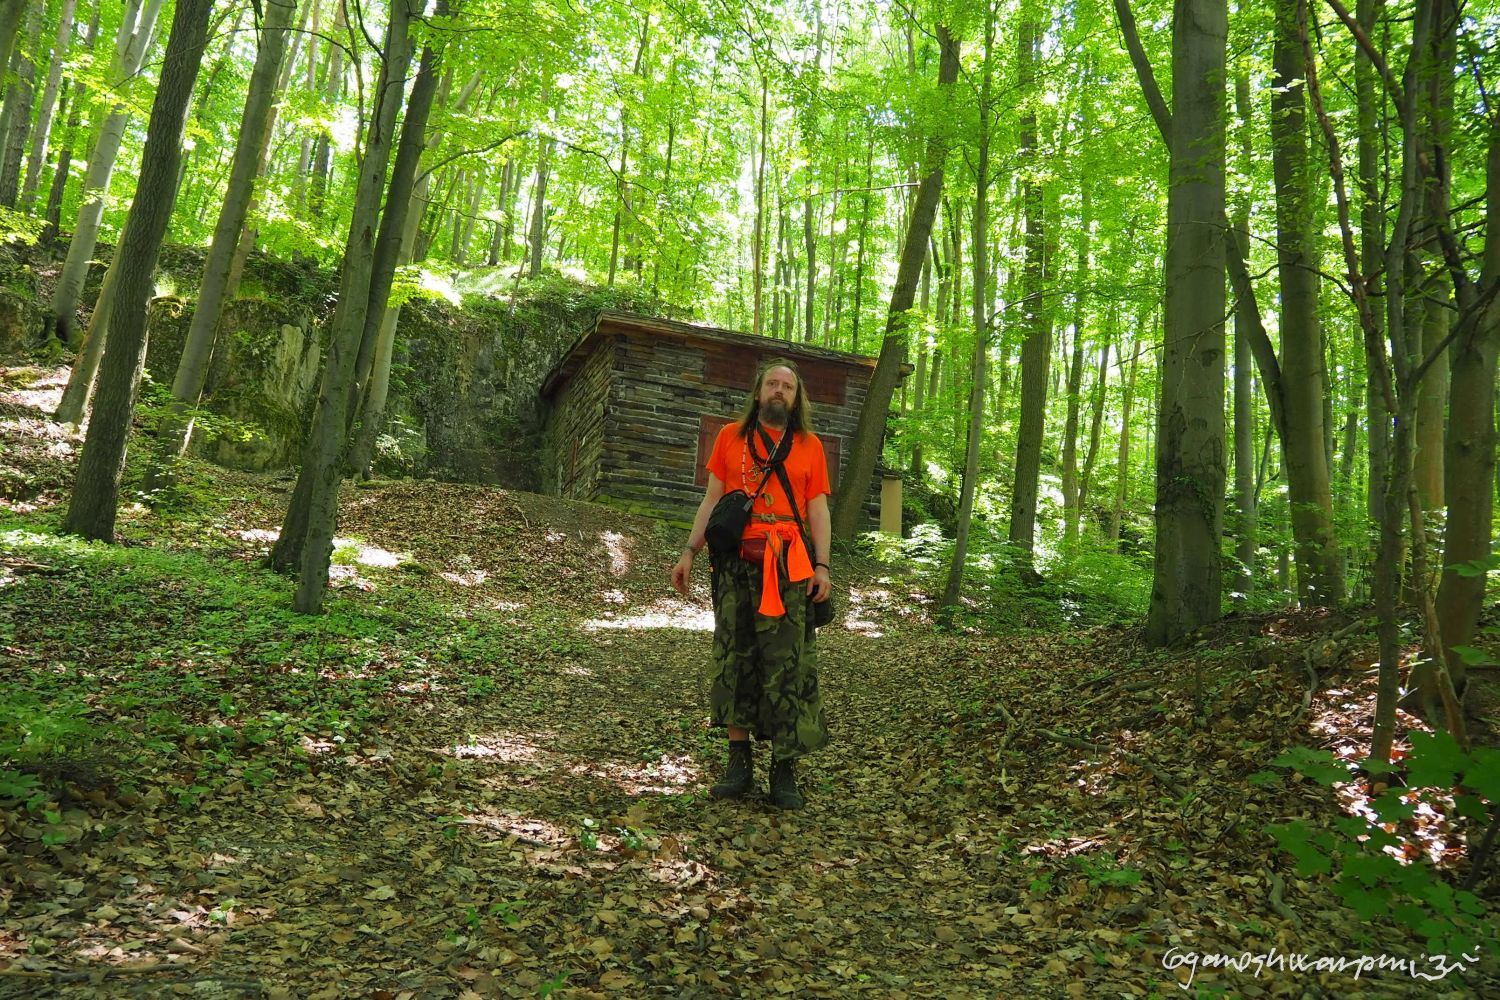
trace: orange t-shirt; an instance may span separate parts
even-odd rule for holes
[[[798,512],[807,524],[807,504],[811,499],[831,492],[825,453],[820,438],[809,432],[798,432],[783,465],[798,500]],[[763,474],[756,470],[746,439],[740,436],[740,424],[731,423],[720,430],[706,468],[724,483],[725,493],[740,489],[748,494],[754,494]],[[772,471],[754,505],[754,514],[774,514],[790,520],[793,513],[778,476]],[[772,523],[752,517],[746,529],[746,536],[768,533]],[[764,444],[756,433],[754,454],[766,458]],[[783,432],[764,427],[774,445],[780,441]]]

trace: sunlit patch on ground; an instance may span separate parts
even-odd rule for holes
[[[335,537],[333,540],[335,559],[346,559],[358,564],[374,568],[393,568],[410,559],[410,555],[397,553],[365,543],[357,539]]]
[[[610,556],[610,571],[615,577],[623,576],[629,571],[630,563],[629,542],[623,534],[613,531],[605,531],[600,536]]]
[[[245,529],[231,532],[232,535],[246,541],[262,543],[273,543],[279,539],[279,529]]]
[[[1051,857],[1068,857],[1083,854],[1104,846],[1104,842],[1095,838],[1083,837],[1061,837],[1028,846],[1023,850],[1027,853]]]
[[[551,821],[512,810],[483,810],[466,815],[462,823],[479,831],[493,832],[503,838],[512,835],[523,841],[544,845],[566,846],[576,841],[576,834]]]
[[[891,595],[889,591],[869,588],[854,588],[849,593],[847,611],[842,620],[842,627],[870,638],[881,638],[884,634],[874,616],[874,608],[884,604],[890,600]]]
[[[688,604],[674,599],[662,599],[651,604],[645,611],[632,615],[616,617],[613,612],[606,612],[604,616],[586,620],[579,627],[586,632],[596,632],[606,630],[673,629],[712,632],[714,627],[712,608]]]
[[[701,776],[696,761],[688,755],[662,754],[652,760],[628,763],[603,759],[581,758],[570,753],[549,748],[547,744],[556,739],[555,734],[537,733],[490,732],[474,735],[468,742],[432,750],[437,753],[458,759],[510,765],[523,765],[526,770],[549,775],[564,773],[608,783],[630,795],[661,794],[680,794],[697,783]]]
[[[476,568],[457,572],[451,571],[443,571],[438,574],[443,579],[460,586],[471,587],[481,586],[488,578],[489,574],[486,570]],[[498,604],[514,604],[514,602],[498,602]]]
[[[70,367],[60,366],[52,369],[32,369],[22,368],[4,370],[9,380],[14,380],[10,384],[0,383],[0,403],[33,408],[48,414],[55,412],[60,402],[70,374]],[[61,427],[53,423],[53,427]]]
[[[476,737],[472,742],[440,749],[433,751],[461,759],[480,759],[510,763],[529,763],[541,760],[547,753],[533,742],[519,735],[502,733],[498,734],[487,734],[482,738]]]
[[[1321,737],[1325,748],[1351,767],[1351,780],[1332,785],[1334,794],[1345,812],[1375,824],[1400,838],[1399,844],[1384,848],[1386,854],[1406,863],[1425,855],[1432,864],[1446,867],[1462,862],[1465,851],[1449,820],[1424,802],[1417,805],[1414,816],[1400,823],[1381,823],[1373,807],[1370,783],[1364,776],[1354,774],[1354,767],[1368,758],[1372,746],[1363,738],[1372,731],[1378,687],[1378,662],[1369,662],[1350,684],[1323,688],[1312,701],[1307,729]],[[1431,731],[1431,727],[1419,718],[1397,708],[1396,732]],[[1411,747],[1404,740],[1392,745],[1397,768]],[[1430,792],[1426,795],[1447,801],[1451,813],[1451,797]],[[1418,795],[1415,790],[1406,799],[1414,802]]]
[[[338,749],[343,740],[333,741],[313,738],[304,734],[300,739],[299,743],[304,752],[313,755],[318,755],[328,753]]]
[[[568,768],[569,773],[609,781],[628,793],[634,795],[650,793],[661,794],[678,794],[698,781],[701,773],[691,757],[662,755],[658,760],[633,764],[620,764],[604,761],[597,761],[584,764],[574,764]]]

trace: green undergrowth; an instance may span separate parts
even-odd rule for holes
[[[1090,540],[1067,553],[1053,555],[1038,573],[1027,572],[1020,550],[1008,544],[993,524],[975,523],[970,532],[961,607],[948,618],[952,626],[997,634],[1024,632],[1052,632],[1059,629],[1136,622],[1145,616],[1151,586],[1151,565],[1133,556],[1117,553]],[[860,547],[884,563],[909,565],[923,578],[930,594],[941,595],[956,544],[934,522],[916,525],[905,538],[895,539],[872,532],[863,537]]]
[[[381,577],[376,587],[345,586],[330,594],[325,614],[311,618],[291,611],[292,582],[249,560],[207,551],[138,545],[108,546],[58,534],[42,518],[0,519],[0,550],[9,554],[0,599],[0,649],[8,660],[4,708],[0,712],[0,800],[35,797],[60,780],[111,781],[124,770],[180,770],[182,790],[191,797],[234,779],[255,786],[281,771],[316,767],[316,755],[358,743],[384,719],[423,703],[472,704],[523,683],[530,672],[579,654],[579,642],[570,622],[555,607],[494,608],[446,599],[401,569],[359,571]]]

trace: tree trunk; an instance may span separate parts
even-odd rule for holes
[[[187,108],[203,54],[213,0],[176,0],[175,11],[142,155],[139,182],[117,254],[119,266],[107,356],[80,461],[76,481],[63,529],[96,540],[113,540],[117,501],[137,387],[146,352],[146,314],[157,257],[172,212]]]
[[[1237,295],[1234,303],[1235,342],[1233,405],[1234,409],[1235,501],[1236,513],[1235,548],[1238,578],[1233,592],[1236,603],[1243,604],[1254,594],[1258,515],[1255,482],[1253,367],[1250,330],[1259,318],[1248,313],[1256,308],[1256,302]],[[1252,141],[1252,115],[1248,71],[1242,70],[1236,74],[1235,85],[1236,104],[1240,122],[1239,131],[1241,168],[1246,176],[1251,176],[1253,150]],[[1238,238],[1230,253],[1249,246],[1249,223],[1252,205],[1249,185],[1240,190],[1236,203],[1234,225]]]
[[[1146,636],[1153,645],[1163,645],[1219,617],[1222,567],[1219,551],[1224,483],[1224,367],[1225,269],[1224,93],[1227,29],[1227,0],[1175,0],[1173,24],[1173,102],[1165,280],[1165,330],[1155,464],[1157,492],[1154,576]]]
[[[160,434],[163,461],[160,476],[170,476],[170,461],[186,453],[192,432],[192,420],[188,411],[198,403],[204,385],[234,254],[245,225],[276,92],[276,83],[285,50],[287,33],[295,8],[295,0],[275,0],[267,6],[224,197],[205,264],[202,282],[173,383],[174,413]]]
[[[1318,258],[1313,230],[1314,188],[1307,155],[1307,128],[1304,81],[1306,66],[1297,32],[1297,7],[1303,0],[1276,0],[1273,60],[1275,85],[1271,89],[1271,129],[1278,237],[1282,389],[1287,431],[1282,440],[1288,483],[1300,595],[1305,605],[1332,606],[1343,598],[1341,566],[1333,527],[1331,489],[1325,446],[1324,398],[1328,390],[1318,315]]]
[[[22,165],[25,158],[27,139],[31,130],[31,115],[35,93],[36,61],[46,4],[33,5],[28,24],[26,52],[19,53],[16,79],[11,86],[6,102],[6,124],[0,127],[0,136],[4,137],[5,153],[0,166],[0,204],[14,208],[19,198]]]
[[[347,419],[355,365],[367,318],[375,252],[377,214],[390,158],[392,133],[411,54],[408,42],[409,0],[397,0],[391,7],[384,52],[362,161],[341,276],[338,304],[331,322],[330,342],[316,408],[299,475],[299,484],[272,557],[279,561],[294,553],[300,541],[300,570],[294,606],[300,613],[319,613],[326,588],[347,434]],[[305,511],[297,511],[297,493],[306,496]],[[305,524],[305,533],[297,540],[298,523]]]
[[[410,260],[416,232],[406,224],[414,203],[425,202],[425,180],[422,190],[414,193],[417,171],[427,141],[426,130],[439,80],[440,48],[425,44],[407,104],[374,251],[367,313],[356,365],[348,419],[350,430],[356,441],[351,467],[357,473],[367,465],[378,427],[366,420],[368,434],[355,426],[382,342],[394,336],[394,318],[388,331],[385,322],[396,266]],[[437,15],[447,17],[448,0],[438,0]],[[390,348],[386,349],[384,379],[388,379]],[[360,447],[368,436],[368,450]]]
[[[1448,161],[1453,105],[1453,81],[1458,13],[1446,0],[1437,0],[1434,6],[1434,33],[1411,98],[1419,102],[1418,168],[1422,192],[1418,228],[1424,235],[1420,246],[1415,248],[1414,263],[1425,265],[1422,279],[1417,284],[1422,296],[1412,303],[1414,339],[1419,343],[1418,357],[1433,357],[1419,384],[1413,460],[1413,482],[1429,533],[1423,542],[1435,549],[1442,531],[1444,496],[1444,428],[1449,416],[1450,351],[1445,347],[1450,334],[1453,286],[1442,263],[1437,233],[1448,221],[1451,180]],[[1431,596],[1439,581],[1413,572],[1405,584],[1414,598],[1421,592]],[[1449,669],[1462,671],[1462,661],[1454,659]],[[1454,409],[1454,418],[1463,420]]]
[[[62,0],[59,27],[39,109],[19,205],[21,212],[32,213],[41,176],[46,164],[46,155],[61,82],[63,65],[68,55],[68,48],[72,33],[76,0]]]
[[[88,403],[105,349],[117,275],[117,266],[120,259],[118,246],[116,252],[105,272],[86,330],[84,338],[73,365],[54,417],[59,423],[83,424],[88,407]]]
[[[755,215],[751,238],[753,315],[752,332],[758,335],[762,333],[763,294],[764,218],[764,193],[767,152],[768,112],[768,83],[762,70],[761,82],[760,134],[754,188],[754,207]]]
[[[954,551],[940,605],[944,610],[956,607],[961,593],[968,538],[979,471],[980,444],[983,435],[984,397],[986,385],[989,330],[986,302],[988,255],[988,205],[992,68],[996,12],[994,2],[986,2],[984,46],[978,109],[977,161],[975,168],[975,202],[973,224],[973,270],[972,319],[975,337],[966,439],[966,449]]]
[[[890,306],[886,334],[852,441],[832,516],[832,537],[851,542],[864,516],[864,502],[879,458],[889,407],[905,361],[907,334],[905,323],[914,300],[922,262],[940,198],[948,143],[941,131],[929,139],[925,160],[927,171],[920,184],[900,259]],[[938,86],[945,92],[951,91],[959,72],[959,46],[946,25],[938,24],[937,31],[941,52]]]
[[[1454,567],[1487,559],[1492,553],[1493,479],[1496,469],[1497,434],[1495,420],[1497,361],[1500,356],[1500,123],[1491,122],[1488,146],[1486,240],[1481,275],[1477,285],[1462,290],[1458,336],[1453,345],[1450,415],[1446,446],[1445,482],[1448,505],[1443,554],[1443,569],[1437,596],[1437,614],[1450,672],[1457,687],[1463,685],[1465,661],[1454,648],[1472,644],[1484,603],[1486,573],[1462,573]]]
[[[28,6],[28,0],[4,0],[0,5],[0,68],[9,67],[14,48],[15,40],[20,28],[21,20]]]
[[[316,76],[318,61],[317,43],[321,32],[320,14],[321,0],[310,0],[310,30],[306,40],[306,65],[303,88],[309,94],[315,91],[317,83]],[[308,185],[312,167],[314,138],[310,131],[304,131],[300,143],[295,179],[295,202],[299,214],[307,207]]]
[[[1111,351],[1111,340],[1117,321],[1113,316],[1112,306],[1106,335],[1100,346],[1097,374],[1091,395],[1091,419],[1088,446],[1079,483],[1079,507],[1082,512],[1088,512],[1088,498],[1094,469],[1102,438],[1102,427],[1109,358]]]
[[[129,119],[128,105],[117,101],[112,107],[102,124],[88,160],[89,165],[77,221],[50,308],[49,324],[60,340],[73,343],[72,329],[88,266],[96,245],[113,170]],[[128,16],[121,26],[109,78],[115,88],[123,88],[140,69],[162,0],[144,0],[138,22]]]
[[[1378,84],[1376,71],[1368,53],[1356,45],[1354,60],[1358,137],[1357,172],[1361,201],[1359,254],[1370,274],[1366,279],[1368,297],[1377,300],[1381,293],[1382,276],[1370,265],[1383,255],[1385,213],[1381,166],[1385,141],[1382,109],[1384,104]],[[1382,489],[1387,477],[1389,434],[1373,432],[1388,426],[1391,416],[1386,409],[1385,399],[1372,372],[1366,371],[1366,378],[1367,438],[1368,481],[1367,510],[1371,548],[1377,548],[1383,503]],[[1358,0],[1356,19],[1367,37],[1371,37],[1384,8],[1384,0]],[[1383,339],[1383,313],[1373,309],[1369,318],[1377,325],[1376,336]]]
[[[359,477],[370,478],[376,443],[383,426],[388,397],[395,336],[399,323],[401,305],[392,305],[382,313],[373,363],[373,369],[350,462],[350,466]],[[424,176],[412,193],[412,208],[407,212],[397,266],[410,263],[416,240],[420,211],[416,206],[422,204],[427,196],[428,177]]]
[[[1078,436],[1084,361],[1083,330],[1086,293],[1089,281],[1089,258],[1091,215],[1091,192],[1085,177],[1081,196],[1082,215],[1080,225],[1074,297],[1073,341],[1070,361],[1067,371],[1067,410],[1065,423],[1063,449],[1062,488],[1064,500],[1064,546],[1069,549],[1077,544],[1081,509],[1078,470]]]
[[[1142,324],[1138,324],[1137,335],[1123,393],[1121,416],[1121,431],[1118,443],[1116,495],[1108,532],[1108,539],[1117,549],[1121,536],[1125,505],[1128,492],[1131,421],[1141,343]]]
[[[243,226],[230,263],[223,293],[223,301],[230,301],[237,296],[246,263],[258,240],[260,223],[261,187],[252,186]],[[275,88],[278,94],[287,91],[295,67],[300,38],[307,37],[310,45],[313,36],[304,35],[303,28],[312,5],[303,8],[295,29],[288,33],[287,50],[283,57]],[[273,102],[265,119],[256,160],[255,176],[258,181],[265,173],[269,159],[272,139],[278,117],[279,105]]]
[[[851,351],[857,355],[860,350],[860,329],[862,314],[862,295],[865,283],[865,266],[870,210],[870,188],[873,184],[872,172],[873,166],[873,150],[875,139],[875,124],[871,120],[867,125],[867,153],[865,167],[865,189],[863,194],[855,272]]]
[[[532,194],[532,214],[529,231],[529,276],[533,279],[540,277],[544,252],[546,190],[550,169],[550,158],[554,141],[544,137],[540,141],[538,164]]]
[[[1043,186],[1037,179],[1037,121],[1033,99],[1024,96],[1020,127],[1019,158],[1022,165],[1021,197],[1025,219],[1020,324],[1025,332],[1021,350],[1021,411],[1016,449],[1008,540],[1015,549],[1022,574],[1034,575],[1034,550],[1041,452],[1045,431],[1045,414],[1051,352],[1051,318],[1043,300],[1047,244]],[[1036,77],[1039,60],[1040,28],[1037,9],[1030,3],[1023,4],[1018,36],[1018,87],[1022,95],[1032,95],[1037,88]]]
[[[343,60],[344,48],[338,41],[348,32],[344,1],[334,0],[335,20],[332,31],[332,41],[327,47],[328,62],[324,74],[322,99],[325,106],[330,109],[338,99],[342,88],[344,72]],[[309,185],[308,202],[314,221],[323,218],[331,165],[331,141],[326,128],[320,128],[314,143],[312,177]]]

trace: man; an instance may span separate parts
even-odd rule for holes
[[[777,807],[795,809],[806,803],[795,782],[795,760],[826,745],[828,737],[818,685],[812,603],[826,601],[831,593],[829,483],[824,447],[811,428],[811,407],[794,363],[775,359],[760,371],[740,421],[722,428],[707,464],[709,481],[685,548],[672,570],[672,586],[686,597],[695,554],[703,548],[710,514],[726,491],[742,490],[756,499],[737,554],[714,554],[712,581],[715,622],[713,653],[715,673],[710,695],[711,726],[728,728],[729,764],[724,776],[710,791],[715,798],[740,798],[754,783],[750,734],[772,743],[770,799]],[[778,453],[795,497],[788,498],[779,476],[766,466]],[[804,540],[793,511],[792,502],[812,538]],[[787,434],[792,435],[788,450],[780,445]]]

